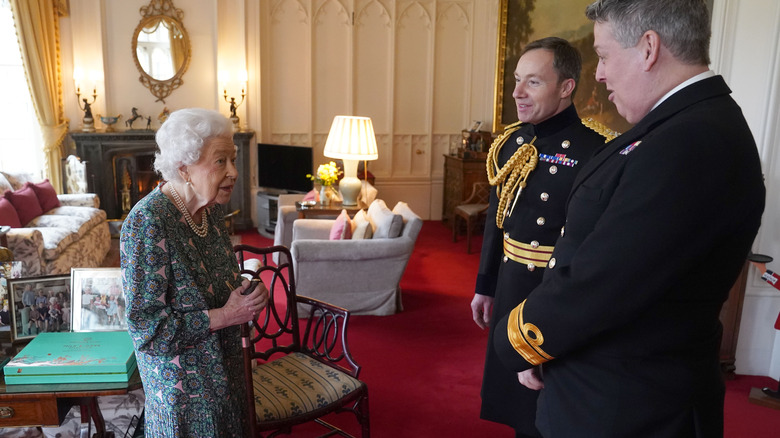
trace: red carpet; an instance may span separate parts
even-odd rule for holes
[[[353,316],[350,322],[350,347],[356,359],[363,367],[360,376],[369,386],[372,436],[376,438],[393,437],[514,437],[513,431],[507,427],[479,419],[479,393],[486,340],[486,334],[472,322],[469,307],[479,260],[479,253],[466,254],[464,236],[456,243],[451,243],[451,230],[438,221],[426,221],[418,238],[414,253],[402,281],[404,312],[391,316]],[[739,376],[736,380],[727,382],[725,437],[730,438],[767,438],[780,436],[780,411],[749,403],[748,396],[751,387],[777,386],[777,382],[765,377]],[[354,434],[358,432],[354,418],[348,413],[330,417],[335,422]],[[272,241],[250,231],[242,234],[242,243],[261,246],[271,245]],[[294,429],[292,437],[313,437],[324,430],[314,425]],[[471,241],[476,252],[481,246],[481,235]]]

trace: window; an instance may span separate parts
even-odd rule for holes
[[[3,98],[0,108],[0,170],[17,173],[22,172],[31,173],[37,178],[43,176],[44,163],[43,146],[39,123],[36,117],[23,67],[9,0],[0,0],[0,94]]]

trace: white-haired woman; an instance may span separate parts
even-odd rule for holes
[[[154,190],[135,205],[123,223],[120,244],[123,285],[127,300],[126,311],[128,330],[135,346],[137,362],[145,393],[145,431],[149,437],[239,437],[245,435],[247,412],[243,409],[244,391],[238,325],[248,321],[267,304],[268,292],[262,285],[248,295],[241,295],[249,282],[242,281],[224,222],[222,204],[228,202],[238,175],[235,165],[236,150],[232,140],[232,127],[229,119],[214,111],[199,109],[184,109],[172,113],[155,135],[159,150],[155,158],[155,168],[164,179]]]

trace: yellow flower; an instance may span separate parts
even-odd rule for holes
[[[316,175],[307,174],[306,176],[313,181],[324,186],[331,186],[337,181],[339,176],[342,172],[337,166],[335,162],[331,161],[330,163],[319,165],[317,170]]]

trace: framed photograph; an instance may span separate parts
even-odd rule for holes
[[[515,85],[514,72],[522,49],[527,43],[544,37],[553,36],[564,38],[580,51],[583,63],[580,77],[574,97],[574,103],[581,118],[591,117],[613,130],[624,133],[632,126],[618,114],[614,104],[609,101],[605,85],[594,80],[598,59],[593,48],[593,24],[585,17],[584,10],[593,0],[562,0],[554,2],[533,2],[526,0],[501,0],[499,12],[495,99],[493,118],[493,132],[503,132],[505,126],[518,121],[516,109],[512,93]]]
[[[30,340],[42,332],[66,332],[71,330],[71,319],[72,297],[70,285],[70,275],[47,276],[8,279],[8,288],[9,292],[8,309],[12,320],[10,327],[12,341]],[[0,330],[6,328],[6,326],[0,326]],[[3,311],[7,311],[4,306]]]
[[[470,132],[478,132],[482,124],[482,121],[473,121],[470,130]]]
[[[72,319],[73,331],[116,331],[127,330],[127,324],[125,318],[125,299],[121,284],[121,273],[120,268],[72,268],[71,273],[71,285],[73,296],[73,304]]]

